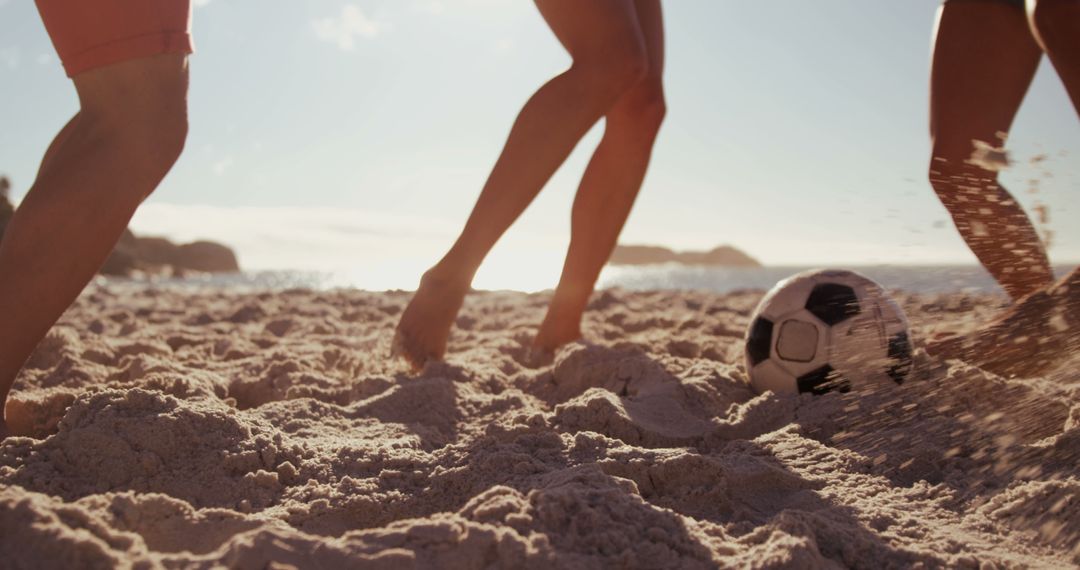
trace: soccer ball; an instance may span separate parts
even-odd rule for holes
[[[811,270],[793,276],[777,284],[762,300],[755,311],[746,338],[745,358],[750,383],[757,392],[772,391],[779,394],[813,393],[822,394],[833,390],[848,392],[853,388],[905,382],[913,367],[912,352],[907,319],[901,308],[872,280],[856,272],[841,270]]]

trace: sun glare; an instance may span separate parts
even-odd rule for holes
[[[554,288],[557,284],[562,264],[563,251],[553,249],[548,251],[529,248],[527,249],[514,249],[507,251],[495,252],[479,271],[474,282],[474,288],[484,290],[515,290],[529,292],[536,292]]]

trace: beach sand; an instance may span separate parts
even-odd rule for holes
[[[91,286],[42,344],[15,385],[12,408],[36,421],[41,439],[9,438],[0,445],[0,567],[9,568],[344,568],[746,568],[1069,567],[1080,564],[1080,376],[1076,356],[1048,377],[1004,380],[962,363],[938,361],[917,350],[915,374],[904,386],[823,396],[757,396],[746,386],[742,364],[743,332],[762,291],[729,294],[604,291],[593,298],[584,329],[591,342],[561,350],[553,366],[525,367],[526,347],[549,297],[545,294],[477,293],[469,296],[452,338],[447,361],[414,376],[387,358],[392,332],[409,294],[342,291],[240,292],[101,283]],[[898,294],[919,339],[934,332],[967,330],[1000,309],[1003,297]]]

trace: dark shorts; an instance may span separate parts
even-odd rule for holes
[[[190,0],[36,0],[42,19],[68,75],[72,76],[100,67],[134,59],[169,53],[192,53]]]

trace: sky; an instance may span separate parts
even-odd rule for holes
[[[234,246],[245,269],[305,269],[352,272],[370,286],[413,287],[421,269],[438,259],[462,226],[522,104],[540,84],[566,68],[570,61],[530,2],[518,0],[197,0],[193,17],[197,53],[191,58],[190,134],[184,156],[132,221],[134,231],[182,240],[209,238]],[[664,2],[667,40],[666,92],[669,110],[644,187],[620,241],[688,250],[731,244],[773,265],[830,265],[975,263],[926,181],[928,63],[936,0],[825,0],[818,2],[734,2],[726,0],[679,0]],[[31,0],[0,0],[0,172],[12,178],[16,200],[29,188],[47,143],[78,107]],[[1052,68],[1045,60],[1011,133],[1009,149],[1017,165],[1002,176],[1026,208],[1046,205],[1051,217],[1041,228],[1055,233],[1050,257],[1061,264],[1080,260],[1080,122]],[[576,185],[603,127],[591,132],[482,268],[476,285],[493,287],[527,281],[539,289],[555,284],[569,235],[569,212]],[[1036,166],[1029,161],[1040,154],[1049,158]],[[1039,192],[1028,192],[1032,179],[1039,180]]]

